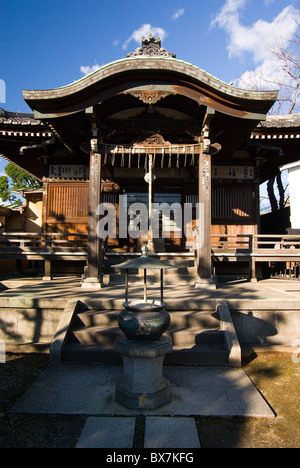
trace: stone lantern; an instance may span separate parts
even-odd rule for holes
[[[124,368],[122,379],[116,389],[116,401],[129,408],[136,409],[154,409],[169,402],[171,398],[169,383],[163,376],[163,362],[166,354],[172,352],[172,343],[170,338],[163,335],[170,325],[170,316],[165,310],[165,305],[163,299],[163,270],[175,267],[148,255],[147,246],[144,246],[141,257],[129,261],[115,267],[126,271],[126,284],[124,308],[119,316],[119,326],[125,336],[119,336],[113,348],[122,356]],[[144,270],[144,300],[129,300],[129,274],[130,270]],[[147,270],[160,270],[160,300],[149,300],[147,296]]]

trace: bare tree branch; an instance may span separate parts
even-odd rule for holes
[[[278,101],[269,112],[274,115],[283,114],[289,114],[300,111],[300,26],[299,22],[300,12],[300,0],[294,0],[295,10],[299,12],[299,15],[295,14],[294,19],[297,26],[297,30],[292,40],[274,39],[272,47],[269,48],[269,59],[263,65],[255,70],[251,70],[244,75],[247,81],[241,82],[241,86],[260,91],[267,88],[279,89]]]

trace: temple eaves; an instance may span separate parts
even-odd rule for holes
[[[24,99],[34,112],[35,118],[43,121],[67,116],[91,107],[112,97],[123,94],[130,94],[137,97],[145,103],[152,104],[169,95],[180,95],[185,98],[194,101],[200,105],[213,108],[223,114],[248,120],[259,121],[265,120],[266,114],[277,98],[278,92],[256,92],[233,87],[219,80],[192,64],[176,59],[176,55],[161,47],[161,38],[151,35],[147,39],[142,37],[142,46],[131,53],[125,58],[106,65],[81,79],[64,87],[50,90],[23,90]],[[111,77],[114,81],[114,87],[106,87]],[[121,78],[122,73],[126,73],[126,83]],[[137,72],[140,78],[139,86],[137,86]],[[93,91],[92,97],[89,93],[92,87]],[[149,71],[146,78],[144,73]]]
[[[176,58],[176,55],[172,53],[167,51],[166,49],[161,47],[161,39],[159,36],[155,39],[153,35],[154,34],[150,34],[148,39],[142,36],[142,47],[138,48],[133,52],[127,54],[127,58],[134,57],[143,56],[152,57],[150,56],[157,57],[161,56],[164,57]]]
[[[210,107],[214,107],[216,95],[219,104],[223,105],[222,109],[216,109],[224,112],[224,105],[228,110],[228,102],[234,103],[230,107],[236,117],[236,111],[241,111],[246,119],[249,111],[253,116],[254,120],[264,120],[266,114],[277,98],[278,92],[274,91],[261,92],[245,90],[233,87],[219,80],[192,64],[176,59],[171,60],[167,57],[160,57],[134,56],[130,58],[118,60],[102,67],[93,73],[79,80],[61,88],[44,90],[23,90],[23,98],[35,113],[35,118],[43,120],[77,112],[94,104],[94,98],[85,95],[91,87],[97,87],[97,98],[99,102],[119,92],[127,92],[136,85],[136,73],[142,73],[149,70],[156,74],[155,79],[151,81],[151,86],[157,83],[161,86],[162,82],[160,76],[162,72],[164,77],[168,72],[168,79],[166,86],[174,86],[174,93],[184,95],[188,92],[188,97],[198,101],[202,99],[201,104],[206,105],[202,98],[206,95]],[[102,84],[113,77],[118,76],[125,72],[128,74],[128,69],[132,76],[128,81],[128,88],[121,83],[119,91],[114,87],[108,97],[106,87],[102,95]],[[190,87],[180,80],[181,75],[185,76],[187,82],[193,81]],[[75,94],[82,99],[74,103],[73,98]],[[140,86],[146,85],[146,83],[141,82]],[[130,69],[128,67],[130,61]]]

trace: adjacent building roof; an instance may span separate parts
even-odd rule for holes
[[[44,124],[40,121],[34,118],[33,114],[31,113],[20,113],[10,112],[0,108],[0,124],[5,125],[9,125],[9,126],[13,125],[32,126],[44,126]]]
[[[12,162],[21,169],[25,170],[34,177],[42,179],[44,172],[44,165],[41,159],[41,149],[45,142],[53,137],[53,134],[46,124],[34,118],[34,114],[24,113],[20,113],[10,112],[0,108],[0,156],[10,162]],[[24,158],[25,149],[31,149],[26,152],[26,157]]]
[[[300,127],[300,114],[296,113],[298,114],[278,115],[268,115],[266,120],[262,122],[258,125],[258,128],[295,128]]]

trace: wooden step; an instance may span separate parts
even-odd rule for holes
[[[175,278],[178,284],[189,284],[195,282],[197,278],[196,270],[185,269],[180,271],[176,270],[169,270],[173,272],[170,274],[164,275],[164,285],[174,284]],[[110,284],[114,285],[121,284],[125,285],[125,276],[117,273],[110,274],[103,274],[103,280],[104,284]],[[137,284],[135,285],[143,284],[144,279],[142,274],[131,274],[129,277],[130,284]],[[159,275],[148,275],[147,278],[147,285],[159,284],[160,280]]]
[[[186,257],[178,256],[174,256],[166,255],[168,256],[160,255],[162,256],[156,257],[162,261],[174,266],[175,268],[179,268],[183,267],[186,268],[190,268],[195,267],[195,262],[194,258],[190,256]],[[115,259],[105,259],[103,267],[103,273],[109,273],[117,271],[120,272],[117,267],[120,264],[126,261],[125,257],[121,258]]]

